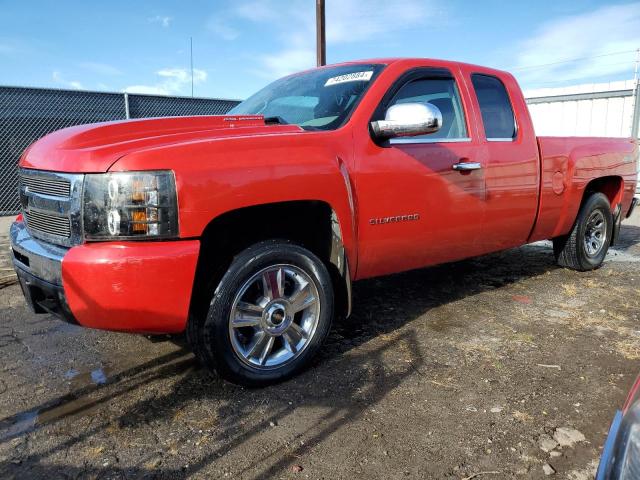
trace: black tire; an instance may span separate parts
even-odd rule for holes
[[[580,271],[586,271],[595,269],[601,266],[607,253],[612,238],[613,226],[614,222],[610,204],[608,199],[603,193],[592,193],[582,205],[575,223],[569,235],[553,239],[553,248],[557,263],[561,266]],[[600,212],[604,221],[604,230],[606,236],[599,249],[590,254],[585,243],[585,238],[589,230],[589,221],[599,214],[595,212]]]
[[[230,382],[249,387],[261,387],[283,381],[297,374],[307,367],[319,350],[328,335],[334,315],[334,293],[329,272],[321,260],[311,252],[304,248],[286,241],[272,240],[258,243],[246,249],[237,255],[215,289],[205,322],[193,322],[189,335],[198,347],[195,353],[204,366],[216,371],[219,375]],[[277,265],[290,265],[300,270],[312,280],[317,292],[318,308],[316,327],[297,356],[280,366],[269,369],[255,368],[242,360],[233,347],[229,325],[233,306],[237,296],[245,284],[254,276],[265,269]]]

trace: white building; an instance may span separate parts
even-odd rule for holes
[[[534,89],[524,91],[537,134],[544,136],[589,136],[632,137],[634,118],[638,121],[639,113],[634,114],[636,93],[634,80],[596,84],[586,84],[567,87]]]

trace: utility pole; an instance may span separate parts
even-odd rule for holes
[[[193,39],[194,38],[190,37],[190,59],[191,79],[191,97],[194,97],[194,77],[193,56]]]
[[[318,67],[326,65],[326,45],[325,22],[325,0],[316,0],[316,22],[317,44],[317,65]]]

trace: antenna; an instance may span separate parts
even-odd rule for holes
[[[191,97],[194,97],[194,77],[193,56],[193,37],[190,37],[190,59],[191,79]]]

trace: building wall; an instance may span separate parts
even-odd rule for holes
[[[632,133],[632,125],[634,113],[634,80],[607,83],[579,85],[568,87],[527,90],[525,94],[537,134],[545,136],[591,136],[630,137]]]

